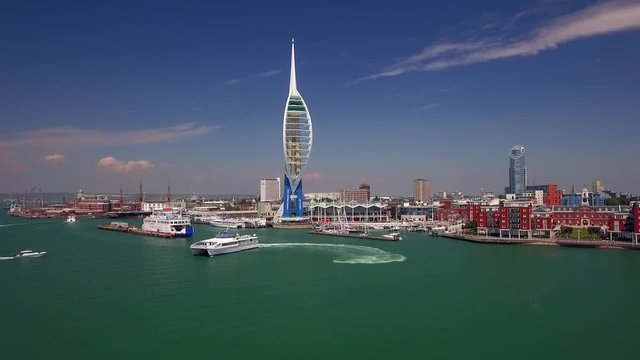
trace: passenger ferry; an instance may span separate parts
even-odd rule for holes
[[[142,226],[143,231],[171,234],[177,237],[189,237],[193,235],[193,229],[190,218],[179,213],[170,208],[166,208],[160,211],[156,211],[149,216],[144,218]]]
[[[235,234],[226,230],[225,232],[219,233],[213,238],[208,239],[196,242],[189,247],[194,255],[213,256],[227,254],[257,248],[259,247],[258,239],[256,234],[250,235],[245,235]]]

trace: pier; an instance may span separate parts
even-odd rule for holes
[[[332,233],[320,231],[311,231],[308,233],[315,235],[334,236],[336,237],[353,238],[369,240],[392,241],[398,241],[402,239],[400,237],[394,238],[388,238],[380,236],[373,236],[368,234],[358,233]]]
[[[605,240],[588,240],[566,239],[529,239],[503,238],[491,237],[463,234],[442,234],[441,237],[470,242],[484,244],[522,245],[545,246],[555,246],[572,247],[589,248],[612,249],[627,249],[640,250],[640,244],[619,241]]]

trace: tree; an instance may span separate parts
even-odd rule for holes
[[[469,231],[469,232],[473,233],[477,232],[477,222],[475,221],[469,221],[471,222],[467,222],[463,227],[464,229]]]

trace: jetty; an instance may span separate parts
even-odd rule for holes
[[[311,231],[308,233],[315,235],[319,235],[339,237],[349,238],[353,238],[369,240],[392,241],[398,241],[402,239],[400,236],[390,237],[376,236],[364,233],[355,233],[337,232],[315,231]]]
[[[102,225],[98,225],[97,228],[102,230],[106,230],[115,231],[134,234],[148,236],[170,239],[174,237],[174,234],[170,233],[143,230],[138,228],[129,226],[129,224],[124,222],[111,222],[113,223]]]
[[[464,234],[441,234],[440,237],[476,243],[485,244],[521,245],[542,246],[556,246],[571,247],[590,248],[613,249],[627,249],[640,250],[640,244],[635,243],[611,240],[589,240],[567,239],[561,238],[553,239],[505,238],[483,236]]]

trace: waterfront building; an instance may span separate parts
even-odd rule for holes
[[[606,205],[606,200],[602,193],[598,193],[590,192],[587,188],[583,188],[582,192],[580,193],[567,194],[562,196],[562,205],[569,206],[602,206]]]
[[[360,190],[364,190],[366,191],[366,195],[367,201],[369,201],[371,197],[371,188],[370,184],[364,183],[363,183],[359,185],[358,189]]]
[[[331,201],[339,201],[340,197],[340,192],[324,192],[320,193],[306,193],[304,194],[305,200],[324,201],[328,200]]]
[[[525,192],[527,184],[527,170],[525,164],[525,148],[521,145],[515,145],[511,150],[510,155],[509,178],[509,184],[507,188],[505,188],[505,194],[514,194],[519,195]]]
[[[258,203],[257,208],[257,216],[263,219],[270,221],[276,216],[278,209],[280,206],[279,202],[277,205],[273,203],[269,202],[262,202],[262,201]]]
[[[483,205],[477,207],[473,213],[473,220],[476,221],[477,227],[477,235],[499,235],[500,217],[500,206],[492,205],[481,206]]]
[[[530,199],[533,201],[533,205],[543,205],[544,203],[544,192],[541,190],[535,190],[533,191],[529,191],[522,194],[521,198],[524,199]]]
[[[162,210],[167,208],[178,209],[186,209],[186,200],[174,200],[170,201],[166,200],[146,200],[142,202],[142,212],[150,212]]]
[[[621,211],[616,219],[611,222],[609,229],[610,239],[615,235],[619,238],[628,239],[637,244],[640,239],[640,202],[634,202],[631,207],[627,207],[627,210],[623,212]]]
[[[500,216],[499,223],[499,237],[507,236],[510,237],[516,236],[520,238],[524,236],[527,238],[532,238],[532,227],[531,223],[532,209],[532,205],[528,202],[524,201],[522,202],[515,201],[511,202],[505,202],[500,205],[499,212]]]
[[[546,205],[561,205],[562,201],[562,192],[556,184],[548,184],[544,185],[526,185],[526,192],[534,192],[539,190],[543,192],[543,203]]]
[[[634,243],[638,243],[640,236],[640,205],[637,201],[631,209],[630,213],[630,217],[628,219],[627,224],[628,228],[627,229],[631,231],[631,239]]]
[[[346,202],[365,203],[369,201],[370,190],[365,188],[366,189],[356,189],[352,190],[342,189],[340,192],[340,202]]]
[[[444,219],[440,219],[444,213],[441,208],[443,207],[438,204],[433,204],[429,205],[422,205],[404,206],[398,207],[398,213],[402,221],[413,222],[440,221],[446,220],[446,216]]]
[[[562,227],[579,228],[599,228],[601,232],[605,232],[609,233],[610,237],[620,237],[628,227],[628,223],[630,216],[630,206],[562,206],[548,206],[536,208],[533,213],[533,220],[535,233],[539,235],[553,236],[558,234]]]
[[[281,182],[279,177],[275,178],[264,178],[260,180],[260,201],[266,202],[279,201],[281,200]]]
[[[417,203],[428,203],[430,198],[430,181],[427,179],[420,178],[414,180],[414,198]]]
[[[387,209],[389,205],[378,203],[341,203],[314,203],[310,204],[309,214],[312,222],[319,222],[328,223],[337,222],[378,223],[389,222],[389,218]]]
[[[302,182],[303,172],[309,158],[313,141],[312,120],[307,105],[297,89],[294,43],[292,39],[291,50],[291,64],[289,93],[285,106],[283,122],[283,147],[285,163],[285,168],[283,202],[278,214],[285,219],[294,216],[301,219],[304,215]],[[294,211],[290,210],[292,199],[294,203]]]

